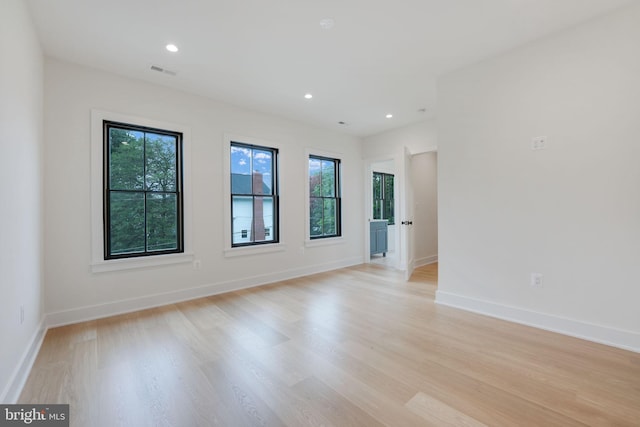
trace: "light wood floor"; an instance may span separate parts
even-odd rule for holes
[[[409,283],[402,282],[401,273],[377,265],[364,265],[252,289],[50,330],[20,399],[21,403],[70,403],[72,426],[299,426],[580,426],[640,426],[640,355],[580,340],[440,306],[433,304],[438,265],[420,268]]]

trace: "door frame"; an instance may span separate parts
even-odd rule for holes
[[[394,210],[397,224],[394,240],[396,255],[396,262],[394,267],[399,270],[407,272],[409,266],[402,265],[404,259],[406,259],[406,248],[403,249],[401,239],[402,229],[401,222],[405,220],[409,220],[413,221],[413,218],[403,218],[400,216],[405,214],[404,206],[405,200],[403,199],[405,180],[404,156],[406,149],[411,158],[416,155],[431,152],[438,152],[438,146],[436,145],[421,150],[414,153],[410,150],[408,146],[400,145],[395,148],[392,153],[364,158],[363,161],[364,184],[365,188],[363,192],[365,209],[364,216],[364,263],[371,263],[370,248],[369,222],[372,218],[372,182],[373,164],[383,162],[390,161],[394,162],[394,203]],[[407,232],[414,232],[412,226]]]
[[[397,166],[398,162],[395,155],[386,155],[382,156],[365,158],[363,167],[365,192],[363,190],[365,211],[364,214],[364,259],[365,263],[371,263],[370,248],[370,238],[369,223],[372,219],[373,203],[373,165],[381,162],[393,161],[394,165],[394,177],[397,173]],[[399,206],[398,185],[394,178],[394,212],[397,214]],[[394,237],[394,243],[395,251],[399,252],[399,234],[396,230]],[[396,255],[394,268],[400,269],[400,258]]]
[[[409,280],[415,268],[415,233],[413,225],[415,212],[415,208],[412,172],[411,164],[413,155],[408,147],[403,146],[402,151],[398,156],[401,165],[400,169],[399,190],[400,221],[401,227],[398,228],[398,234],[400,238],[400,247],[399,260],[398,264],[404,273],[405,281]]]
[[[373,164],[392,161],[394,165],[393,169],[394,179],[394,199],[395,227],[394,238],[395,262],[393,267],[401,271],[406,270],[402,263],[404,249],[401,246],[401,237],[402,229],[400,223],[399,216],[402,210],[402,202],[401,193],[404,191],[401,185],[404,181],[399,179],[399,176],[404,173],[403,165],[404,161],[400,155],[404,153],[395,151],[392,153],[364,159],[364,186],[365,184],[364,199],[365,212],[364,219],[364,233],[365,237],[364,242],[364,259],[365,263],[371,263],[369,224],[372,218],[373,202]]]

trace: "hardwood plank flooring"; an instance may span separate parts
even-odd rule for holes
[[[20,403],[70,403],[72,427],[127,426],[294,426],[640,426],[640,354],[622,350],[433,304],[437,281],[437,263],[417,269],[409,282],[403,282],[401,273],[384,266],[368,264],[235,292],[49,330],[20,399]]]

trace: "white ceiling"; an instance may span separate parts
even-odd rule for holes
[[[510,49],[527,42],[594,17],[635,0],[247,0],[28,0],[46,55],[199,94],[236,105],[362,136],[433,117],[436,103],[435,80],[443,73]],[[176,76],[150,71],[151,64],[177,72]],[[324,18],[332,18],[336,25],[330,30],[321,29],[320,21]],[[174,55],[165,50],[166,43],[175,43],[181,50]],[[315,95],[311,101],[302,98],[307,91]],[[385,119],[386,113],[393,113],[393,119]]]

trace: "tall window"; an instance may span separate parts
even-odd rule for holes
[[[341,206],[340,183],[340,160],[316,156],[309,156],[310,222],[310,239],[329,237],[341,236]]]
[[[175,253],[184,252],[183,227],[182,172],[182,133],[113,122],[103,121],[104,169],[104,259],[112,259]]]
[[[257,146],[235,142],[231,142],[230,160],[231,186],[232,246],[243,246],[278,242],[278,220],[277,149]]]
[[[373,219],[387,219],[389,225],[394,225],[394,175],[376,172],[373,172]]]

